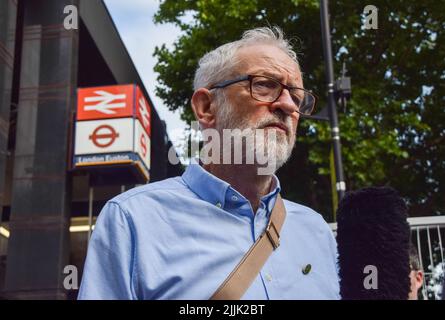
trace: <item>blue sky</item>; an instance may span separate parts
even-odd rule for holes
[[[183,137],[183,131],[186,125],[180,118],[179,113],[170,111],[164,105],[162,100],[155,95],[156,78],[157,74],[152,70],[157,60],[153,57],[154,47],[164,44],[171,48],[173,43],[180,35],[180,29],[171,24],[154,24],[153,17],[159,6],[159,0],[104,0],[116,25],[123,41],[153,102],[154,106],[161,118],[166,121],[168,134],[176,147],[180,144],[180,138]]]

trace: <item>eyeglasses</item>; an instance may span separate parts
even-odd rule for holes
[[[236,83],[249,80],[250,84],[250,93],[252,98],[258,101],[272,103],[278,100],[284,89],[288,90],[295,105],[297,107],[295,111],[303,115],[311,115],[315,107],[317,101],[317,97],[309,91],[303,88],[287,86],[276,79],[267,76],[253,75],[245,75],[231,80],[227,80],[212,86],[209,90],[223,88]]]

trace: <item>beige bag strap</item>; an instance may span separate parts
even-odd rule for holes
[[[257,240],[234,269],[211,297],[210,300],[240,300],[257,276],[270,255],[280,244],[280,232],[286,216],[284,203],[279,193],[270,217],[269,222],[264,232]]]

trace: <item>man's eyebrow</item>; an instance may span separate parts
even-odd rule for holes
[[[283,82],[284,78],[282,74],[273,72],[274,71],[260,70],[262,71],[253,72],[250,74],[257,75],[262,75],[271,77],[280,81],[281,82]],[[292,87],[298,87],[297,82],[292,79],[290,84],[286,84]]]
[[[271,77],[281,81],[283,80],[283,76],[281,74],[269,71],[262,70],[260,71],[254,72],[251,74],[256,75],[262,75]]]

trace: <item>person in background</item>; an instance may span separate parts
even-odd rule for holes
[[[410,248],[410,269],[411,269],[409,277],[410,277],[411,285],[411,290],[408,297],[408,300],[418,300],[418,292],[420,288],[422,288],[424,277],[424,273],[420,265],[420,260],[417,251],[414,246],[411,243]]]
[[[439,300],[441,300],[445,301],[445,260],[443,261],[442,262],[442,278],[441,287],[441,291],[439,295]]]

